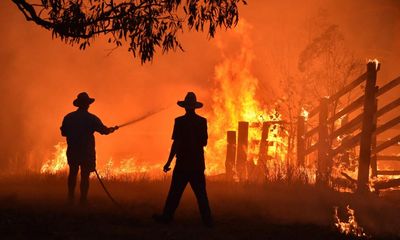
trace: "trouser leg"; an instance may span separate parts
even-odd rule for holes
[[[206,190],[206,182],[204,173],[194,173],[190,178],[190,184],[195,194],[198,204],[199,209],[203,220],[206,224],[212,220],[210,207]]]
[[[69,169],[68,182],[68,196],[69,200],[73,200],[74,198],[75,188],[76,184],[76,180],[79,168],[79,166],[77,165],[69,165]]]
[[[167,198],[164,209],[163,214],[167,219],[172,219],[176,209],[178,207],[181,197],[186,186],[188,181],[187,177],[183,174],[174,172],[172,178],[171,184]]]
[[[87,201],[87,197],[89,188],[89,181],[90,171],[89,171],[86,169],[81,167],[81,177],[80,188],[81,198],[81,202],[85,202]]]

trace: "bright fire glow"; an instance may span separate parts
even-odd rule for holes
[[[139,163],[135,158],[131,157],[126,159],[121,160],[118,165],[114,164],[114,160],[110,159],[105,166],[103,172],[104,177],[109,179],[116,178],[123,178],[128,180],[146,177],[154,177],[160,175],[162,169],[162,165],[160,164],[151,165]]]
[[[266,105],[262,103],[263,97],[258,95],[259,81],[251,72],[251,67],[254,56],[251,46],[251,41],[248,35],[249,27],[245,21],[241,21],[235,32],[241,40],[241,47],[239,52],[235,55],[227,57],[219,64],[215,68],[215,74],[214,78],[215,86],[212,96],[212,112],[210,117],[209,132],[210,142],[206,152],[207,164],[213,166],[212,170],[214,174],[225,172],[224,164],[226,151],[226,132],[230,130],[237,131],[239,121],[244,121],[249,122],[248,143],[248,157],[247,159],[250,163],[257,164],[258,160],[260,140],[261,140],[262,123],[268,121],[281,122],[281,115],[277,111],[273,110]],[[268,137],[269,144],[268,149],[268,154],[275,167],[283,165],[286,160],[287,150],[287,142],[286,133],[281,123],[277,123],[270,126]]]
[[[212,96],[212,102],[211,106],[212,112],[207,114],[209,121],[209,143],[206,149],[206,174],[211,175],[225,173],[226,136],[226,131],[231,130],[237,130],[239,120],[249,122],[248,153],[248,162],[257,165],[258,161],[259,152],[262,128],[263,122],[270,122],[268,137],[267,163],[270,174],[275,171],[280,173],[285,172],[287,165],[287,132],[284,128],[283,122],[280,113],[263,103],[263,97],[258,95],[259,80],[251,74],[251,66],[254,55],[251,49],[251,41],[247,34],[249,27],[245,21],[241,21],[236,31],[242,42],[240,50],[237,55],[226,56],[222,62],[215,67],[215,74],[214,79],[215,85]],[[99,166],[101,174],[108,178],[126,176],[141,174],[148,174],[153,175],[153,172],[161,173],[162,163],[155,165],[149,165],[144,163],[140,163],[134,158],[128,158],[126,159],[117,159],[117,161],[111,158],[105,166]],[[62,171],[66,169],[65,144],[60,143],[56,145],[56,150],[54,158],[46,162],[42,168],[42,173],[49,173],[53,174]]]
[[[304,108],[302,107],[300,115],[303,116],[305,121],[307,121],[309,116],[309,112]]]
[[[378,70],[380,62],[379,62],[376,58],[372,60],[370,59],[369,58],[368,63],[371,63],[372,62],[373,64],[374,62],[377,70]]]
[[[65,142],[60,142],[53,147],[55,147],[55,151],[53,155],[53,158],[45,162],[42,166],[40,172],[42,173],[51,174],[55,174],[61,172],[65,172],[67,169],[67,159],[66,152],[67,146]]]
[[[341,221],[338,214],[338,207],[334,208],[334,222],[335,227],[339,230],[339,232],[343,233],[347,235],[351,235],[359,237],[365,237],[366,235],[364,232],[363,228],[359,226],[356,220],[355,213],[355,211],[349,207],[349,205],[346,206],[346,211],[348,216],[348,220],[346,221]]]
[[[162,165],[158,164],[150,165],[138,162],[135,158],[131,157],[132,158],[122,159],[119,164],[115,164],[112,158],[103,166],[98,169],[100,174],[105,178],[110,179],[134,179],[146,177],[151,177],[160,176],[160,172],[162,171]],[[52,158],[44,163],[41,168],[41,174],[51,174],[66,173],[68,169],[67,158],[66,154],[67,144],[64,142],[60,142],[55,145],[55,151]]]

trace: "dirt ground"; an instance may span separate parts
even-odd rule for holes
[[[355,210],[356,219],[367,235],[366,239],[400,239],[400,194],[396,192],[387,193],[380,196],[372,195],[362,197],[347,193],[341,193],[300,184],[275,183],[257,184],[244,183],[238,184],[212,180],[208,181],[208,193],[215,221],[215,227],[211,229],[205,228],[201,223],[194,195],[188,186],[175,217],[175,221],[168,225],[161,225],[153,222],[151,215],[161,211],[169,186],[169,179],[154,181],[143,179],[131,182],[123,181],[104,181],[115,198],[123,207],[122,211],[115,207],[107,197],[96,179],[91,179],[91,186],[89,194],[89,206],[84,208],[77,206],[66,206],[66,176],[44,176],[28,174],[23,176],[0,176],[0,239],[177,239],[325,239],[357,239],[357,237],[340,234],[333,226],[333,209],[337,205],[342,220],[347,219],[344,208],[348,205]]]

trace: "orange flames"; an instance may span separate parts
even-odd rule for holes
[[[122,178],[127,180],[131,180],[141,178],[156,178],[161,176],[162,164],[157,164],[153,165],[143,164],[133,157],[129,158],[120,160],[118,165],[114,164],[114,160],[110,159],[105,166],[103,171],[102,171],[105,178],[111,179],[115,178],[118,179]]]
[[[208,146],[205,150],[206,156],[206,175],[217,175],[225,172],[226,147],[227,145],[226,132],[230,130],[237,131],[239,121],[249,121],[247,159],[249,163],[256,166],[264,165],[262,174],[269,179],[288,178],[289,170],[294,170],[288,158],[288,135],[281,115],[270,105],[265,104],[263,96],[259,94],[259,79],[252,74],[251,69],[254,57],[251,40],[248,35],[250,27],[243,19],[233,33],[240,39],[240,46],[235,54],[228,54],[222,53],[224,60],[215,67],[214,84],[211,100],[211,111],[206,114],[209,120],[209,141]],[[133,179],[139,177],[159,178],[162,174],[162,163],[154,164],[144,163],[134,157],[124,159],[116,159],[110,158],[106,164],[99,164],[99,171],[105,178],[116,178]],[[55,151],[52,158],[42,165],[40,172],[46,174],[55,174],[67,171],[66,143],[61,142],[55,145]],[[268,134],[267,162],[259,163],[260,145],[263,122],[271,122]],[[357,167],[340,164],[332,167],[332,175],[341,178],[343,172],[353,179],[357,179]],[[310,181],[315,181],[316,168],[312,164],[300,169]],[[300,114],[307,122],[309,114],[303,107]],[[350,154],[349,158],[351,162],[355,162],[356,154]],[[371,179],[371,187],[378,178]],[[337,141],[341,143],[343,136],[339,136]],[[380,177],[379,180],[387,179],[391,177]],[[378,65],[377,59],[372,61]],[[223,49],[223,43],[220,48]]]
[[[55,150],[54,154],[52,159],[46,161],[42,166],[40,172],[43,174],[55,174],[61,172],[65,172],[67,169],[67,161],[66,150],[67,146],[65,142],[60,142],[54,146]]]
[[[356,212],[347,205],[346,207],[346,211],[348,216],[348,220],[346,221],[341,221],[338,214],[338,207],[334,207],[334,223],[335,227],[339,230],[339,232],[343,233],[347,235],[352,235],[358,237],[363,237],[367,236],[364,231],[362,227],[360,227],[356,220],[355,213]]]
[[[309,113],[306,109],[302,107],[300,115],[305,118],[303,119],[306,121],[307,121],[309,117]]]
[[[206,149],[206,174],[211,175],[219,174],[225,172],[226,131],[231,130],[236,130],[238,125],[238,121],[245,121],[249,122],[249,133],[248,160],[256,164],[258,163],[259,145],[261,138],[262,123],[266,121],[281,121],[281,116],[278,112],[267,107],[267,105],[262,103],[262,97],[257,96],[259,80],[251,74],[251,67],[254,55],[251,49],[251,42],[248,36],[249,25],[245,21],[241,21],[235,33],[241,40],[241,47],[237,55],[228,57],[215,67],[215,75],[214,77],[215,87],[213,91],[211,108],[212,112],[207,114],[209,121],[209,143]],[[141,164],[134,158],[129,158],[114,162],[112,158],[101,169],[102,174],[107,177],[116,177],[146,174],[155,175],[160,174],[162,167],[162,163],[155,165]],[[272,124],[269,131],[268,138],[269,145],[267,154],[271,160],[267,163],[273,167],[277,167],[282,168],[286,166],[287,144],[287,134],[281,124]],[[53,158],[45,163],[40,172],[54,174],[66,170],[65,143],[60,143],[55,146],[56,150]]]
[[[147,177],[154,177],[159,176],[162,168],[162,164],[149,165],[141,163],[133,157],[129,158],[120,160],[119,164],[115,164],[111,157],[104,166],[100,166],[99,173],[104,177],[108,179],[123,179],[130,180]],[[64,142],[60,142],[54,146],[55,148],[52,159],[47,160],[42,166],[40,172],[43,174],[53,174],[66,173],[68,169],[66,151],[68,145]]]
[[[241,40],[241,47],[236,55],[230,57],[226,57],[220,64],[215,67],[215,74],[214,78],[215,86],[212,97],[212,112],[210,115],[209,128],[210,142],[206,152],[208,163],[211,168],[209,172],[216,173],[223,173],[225,168],[224,166],[226,146],[226,132],[229,130],[237,130],[239,120],[249,122],[249,127],[248,138],[249,142],[248,149],[248,160],[256,164],[258,163],[259,145],[261,138],[262,123],[268,121],[280,121],[281,117],[279,113],[270,109],[267,105],[262,103],[262,97],[257,96],[259,85],[259,81],[251,72],[251,67],[254,56],[251,46],[251,41],[248,35],[249,27],[245,21],[241,21],[235,32]],[[275,164],[281,164],[286,160],[287,148],[287,138],[285,138],[285,131],[280,124],[273,124],[270,128],[268,136],[269,145],[268,150],[268,154],[275,162]]]

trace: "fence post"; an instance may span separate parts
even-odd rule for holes
[[[316,178],[317,184],[324,185],[328,185],[329,175],[328,163],[329,159],[329,148],[328,129],[328,125],[327,121],[328,117],[328,108],[329,98],[322,98],[320,101],[319,125],[318,134],[318,155],[317,174]]]
[[[226,178],[229,180],[233,179],[234,168],[236,157],[236,131],[227,131],[227,144],[226,159],[225,164],[226,174]]]
[[[364,98],[364,107],[361,136],[360,143],[359,166],[358,173],[358,182],[357,191],[360,193],[364,193],[368,191],[369,171],[371,160],[371,146],[373,133],[376,127],[375,126],[374,121],[376,97],[376,85],[377,71],[379,70],[380,64],[373,61],[367,63],[367,75],[365,91]]]
[[[263,164],[266,162],[268,154],[268,136],[270,124],[266,122],[263,122],[262,129],[260,145],[259,150],[259,162]]]
[[[374,128],[374,132],[372,136],[372,140],[371,145],[372,149],[370,150],[374,150],[376,148],[377,144],[377,135],[375,132],[375,131],[377,124],[377,117],[376,113],[378,109],[378,99],[375,99],[375,103],[374,108],[375,106],[374,113],[375,113],[373,119]],[[377,175],[377,156],[375,153],[371,158],[371,175],[372,177],[376,177]],[[378,87],[376,87],[376,92],[374,93],[377,93],[378,89]]]
[[[268,139],[268,135],[269,131],[270,123],[266,122],[263,122],[262,129],[260,145],[259,150],[258,162],[258,166],[262,172],[263,175],[265,175],[267,170],[266,165],[268,154],[268,146],[269,144]]]
[[[248,132],[249,124],[250,123],[242,121],[238,123],[238,142],[237,146],[236,163],[236,169],[237,175],[240,181],[242,181],[246,179],[246,169],[247,159],[248,139]]]
[[[300,166],[304,166],[305,162],[305,121],[305,117],[304,116],[300,116],[298,117],[297,128],[297,165]]]

